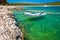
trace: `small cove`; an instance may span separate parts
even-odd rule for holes
[[[20,29],[21,27],[24,34],[25,40],[60,40],[60,8],[59,10],[60,7],[45,7],[47,8],[43,7],[32,7],[28,8],[30,7],[25,7],[25,10],[15,10],[14,12],[14,16],[18,24],[19,27],[20,25]],[[45,16],[36,18],[31,18],[24,15],[24,13],[26,10],[29,11],[35,11],[33,10],[38,11],[42,11],[47,13],[51,13]],[[21,26],[22,24],[22,28]],[[47,10],[46,11],[46,9],[47,9]]]

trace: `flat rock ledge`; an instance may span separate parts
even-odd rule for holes
[[[0,40],[22,40],[22,34],[21,29],[20,29],[15,25],[16,23],[15,19],[13,17],[13,13],[7,9],[5,9],[4,6],[1,10],[0,8]]]

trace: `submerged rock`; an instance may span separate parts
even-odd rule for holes
[[[0,40],[22,40],[22,34],[21,29],[19,29],[16,25],[15,26],[16,22],[12,17],[14,17],[12,15],[14,14],[6,9],[0,9]]]

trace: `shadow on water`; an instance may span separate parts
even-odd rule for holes
[[[37,21],[41,20],[45,18],[45,16],[40,16],[42,17],[37,17],[27,18],[31,21]]]

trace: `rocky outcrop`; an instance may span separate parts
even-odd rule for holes
[[[0,5],[0,9],[5,8],[3,9],[14,10],[22,10],[24,9],[19,6],[6,6]]]
[[[16,25],[15,26],[16,22],[13,18],[13,13],[12,12],[7,10],[8,9],[3,8],[1,9],[0,10],[0,40],[22,40],[22,34],[21,29],[19,29]]]

